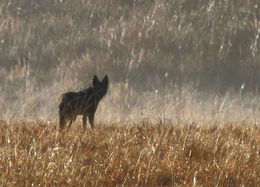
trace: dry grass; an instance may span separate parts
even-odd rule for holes
[[[164,125],[142,123],[124,126],[120,124],[100,125],[93,131],[89,130],[83,133],[80,124],[75,125],[70,129],[61,133],[57,129],[57,125],[40,122],[14,122],[7,125],[3,120],[0,124],[0,184],[6,186],[113,186],[165,186],[248,186],[257,186],[260,182],[260,129],[256,127],[251,127],[241,124],[229,124],[208,128],[204,128],[194,125],[180,127],[172,124]]]
[[[259,63],[260,55],[260,21],[259,2],[238,0],[234,1],[223,0],[201,1],[169,1],[81,0],[67,1],[1,0],[0,5],[0,174],[0,185],[7,186],[150,186],[257,186],[260,182],[260,152],[259,107],[260,67]],[[58,98],[66,90],[77,90],[88,85],[94,74],[108,74],[111,81],[109,92],[100,105],[97,114],[97,122],[102,123],[93,131],[83,132],[79,125],[61,133],[56,129]],[[42,122],[24,122],[31,119],[49,121],[53,124]],[[191,125],[195,122],[203,126]],[[23,121],[12,122],[19,119]]]

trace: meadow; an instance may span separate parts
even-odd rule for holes
[[[249,127],[244,124],[226,124],[222,126],[202,127],[192,124],[185,126],[179,126],[175,124],[151,124],[144,122],[125,126],[120,124],[100,124],[93,132],[89,129],[84,133],[80,124],[75,124],[71,129],[60,132],[55,125],[42,122],[15,122],[11,124],[0,123],[0,134],[1,138],[0,145],[0,183],[4,186],[253,186],[258,186],[260,179],[260,129],[256,127]]]
[[[0,5],[0,185],[7,186],[258,186],[260,182],[260,116],[259,97],[260,75],[260,45],[259,41],[260,27],[260,1],[238,0],[75,0],[46,0],[42,1],[30,0],[1,0]],[[83,132],[79,118],[70,130],[58,131],[58,108],[60,95],[66,91],[79,90],[89,86],[94,74],[102,77],[107,74],[110,81],[108,93],[99,105],[96,115],[96,129]]]
[[[109,111],[109,120],[116,119],[116,122],[127,119],[151,117],[160,118],[181,119],[185,116],[185,120],[194,116],[205,116],[213,117],[227,108],[230,112],[224,114],[229,118],[236,115],[231,110],[239,111],[240,120],[234,117],[233,121],[257,121],[259,108],[257,105],[260,79],[259,72],[260,49],[259,38],[260,23],[259,1],[237,1],[219,0],[205,1],[201,0],[191,1],[123,0],[77,0],[73,1],[61,0],[47,0],[43,1],[23,0],[18,1],[2,0],[0,6],[0,118],[6,120],[21,118],[29,118],[52,121],[57,120],[57,107],[59,98],[62,93],[69,90],[78,90],[88,86],[94,74],[101,76],[108,75],[110,79],[110,93],[102,111]],[[189,120],[197,121],[199,117],[195,117]],[[205,115],[204,111],[210,110],[209,115]],[[141,112],[146,115],[139,117]]]

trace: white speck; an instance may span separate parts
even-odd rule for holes
[[[245,88],[245,84],[244,82],[241,86],[241,90],[243,90]]]
[[[196,176],[197,172],[196,170],[193,178],[193,186],[196,186],[197,182]]]
[[[60,149],[59,147],[55,147],[54,149],[53,147],[53,151],[56,151]]]
[[[155,149],[153,145],[152,148],[152,152],[155,153]]]
[[[9,137],[8,135],[7,139],[7,143],[10,144],[11,142],[10,138]]]
[[[192,151],[190,149],[189,153],[189,157],[191,157]]]

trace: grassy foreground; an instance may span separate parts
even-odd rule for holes
[[[260,182],[260,129],[236,124],[228,124],[224,126],[207,128],[195,126],[179,127],[172,125],[154,125],[143,123],[124,126],[119,124],[99,125],[94,131],[88,130],[84,133],[81,126],[74,124],[72,129],[59,132],[55,125],[50,125],[40,122],[15,122],[9,125],[2,121],[0,125],[0,184],[4,186],[117,186],[193,186],[257,186]]]

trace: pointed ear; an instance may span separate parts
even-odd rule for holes
[[[94,86],[98,85],[99,81],[100,82],[97,76],[95,75],[93,79],[92,84]]]
[[[108,85],[108,76],[106,74],[102,81],[104,83],[107,85]]]

